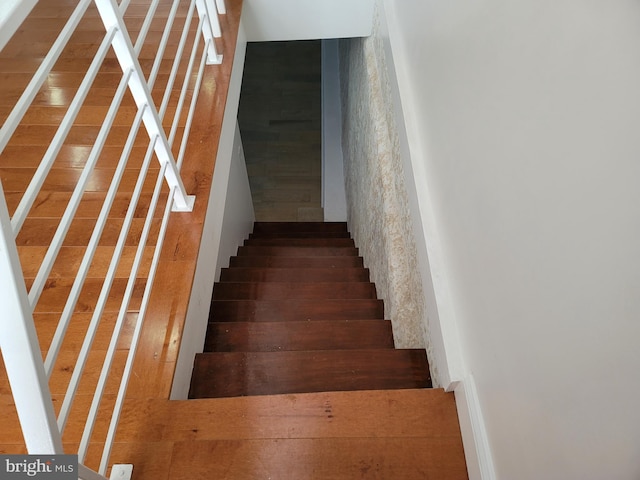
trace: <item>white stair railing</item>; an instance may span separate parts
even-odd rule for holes
[[[0,155],[4,151],[92,3],[96,8],[105,28],[105,35],[53,138],[12,216],[0,182],[0,302],[3,311],[0,317],[0,347],[28,452],[34,454],[62,454],[63,450],[61,438],[108,299],[113,299],[112,287],[136,211],[140,207],[143,188],[155,153],[160,165],[150,203],[144,205],[147,213],[124,293],[120,298],[120,307],[85,425],[78,453],[80,478],[90,480],[104,479],[109,465],[109,458],[150,295],[170,212],[192,210],[195,199],[187,194],[180,173],[197,99],[206,64],[220,64],[223,58],[216,49],[215,39],[222,34],[218,15],[226,13],[224,0],[173,0],[148,78],[144,74],[138,57],[157,11],[159,0],[151,0],[134,46],[127,28],[124,16],[131,0],[80,0],[21,96],[0,129]],[[122,78],[66,208],[36,276],[28,291],[20,262],[16,239],[21,230],[110,51],[114,52],[122,72]],[[131,93],[138,109],[65,305],[43,363],[33,314],[82,199],[91,175],[98,161],[127,91]],[[148,145],[114,251],[59,413],[56,417],[48,384],[105,226],[139,131],[143,125],[149,139]],[[99,469],[96,473],[83,465],[113,361],[118,341],[127,313],[164,185],[168,186],[169,190],[138,316],[109,425]],[[152,92],[181,5],[188,10],[165,90],[159,106],[154,103]],[[185,51],[190,51],[177,105],[168,134],[163,127],[163,123]],[[193,91],[176,159],[172,152],[190,85]],[[129,466],[112,466],[111,478],[129,478],[131,473]],[[198,18],[198,35],[190,35],[193,18]]]
[[[17,249],[11,228],[9,214],[2,187],[0,182],[0,290],[2,296],[3,312],[0,316],[0,347],[28,452],[54,453],[62,453],[62,445],[61,434],[57,428],[53,406],[46,377],[40,355],[40,350],[20,264]]]

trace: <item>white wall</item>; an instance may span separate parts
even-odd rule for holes
[[[371,31],[374,0],[321,0],[245,0],[243,4],[242,20],[246,30],[248,41],[268,41],[297,40],[367,36]]]
[[[446,313],[440,312],[441,325],[464,353],[462,367],[450,376],[469,392],[471,418],[478,441],[486,433],[484,474],[474,467],[471,478],[497,478],[505,480],[640,479],[640,386],[636,380],[640,358],[640,182],[640,4],[634,1],[534,0],[461,0],[412,2],[410,9],[404,0],[384,0],[395,64],[424,229],[434,233],[435,243],[430,253],[435,294],[445,299]]]
[[[240,24],[235,55],[230,81],[211,190],[196,271],[172,387],[171,399],[187,399],[195,354],[203,351],[204,342],[214,282],[219,279],[221,268],[227,267],[230,256],[235,255],[237,248],[252,229],[254,218],[253,206],[239,130],[237,124],[237,115],[247,39]]]
[[[2,50],[6,44],[13,35],[36,4],[38,0],[3,0],[0,4],[0,50]]]
[[[255,218],[248,176],[239,127],[236,122],[235,135],[233,141],[233,149],[229,171],[229,176],[226,199],[224,205],[224,214],[220,231],[221,235],[216,266],[215,281],[219,280],[221,268],[227,268],[231,257],[237,254],[238,246],[242,244],[244,239],[248,238],[248,234],[252,231]]]
[[[337,221],[346,223],[347,217],[343,157],[341,141],[342,137],[339,66],[338,53],[338,41],[334,39],[322,40],[322,205],[324,213],[324,220],[328,222]]]

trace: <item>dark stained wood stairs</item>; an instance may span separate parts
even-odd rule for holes
[[[377,299],[375,285],[369,281],[369,275],[344,223],[266,223],[256,222],[253,232],[230,261],[230,267],[222,270],[220,282],[215,284],[204,351],[196,356],[189,398],[208,398],[338,391],[428,388],[431,384],[425,350],[416,349],[394,349],[391,321],[384,319],[383,301]]]

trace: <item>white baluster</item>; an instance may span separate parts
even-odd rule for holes
[[[124,73],[131,70],[132,74],[129,79],[129,88],[139,109],[147,106],[143,116],[143,122],[150,138],[157,137],[155,152],[161,164],[167,164],[165,177],[170,187],[176,187],[173,211],[192,211],[195,197],[187,195],[160,120],[142,70],[135,54],[134,49],[115,0],[95,0],[96,6],[107,31],[114,27],[118,29],[113,41],[113,49]]]
[[[42,359],[32,314],[28,299],[17,250],[12,231],[9,214],[1,182],[0,185],[0,303],[2,307],[0,318],[0,347],[28,452],[32,454],[58,454],[63,453],[61,436],[56,424],[56,418]]]

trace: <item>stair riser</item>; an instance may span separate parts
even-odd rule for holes
[[[246,282],[223,282],[214,284],[213,299],[218,300],[250,299],[259,300],[284,300],[293,298],[301,300],[314,299],[376,299],[375,284],[364,282],[325,283],[327,282],[309,283],[267,282],[250,283]]]
[[[249,239],[266,238],[335,238],[350,238],[349,232],[324,232],[320,233],[316,232],[297,232],[275,233],[263,232],[261,233],[253,233],[249,234]]]
[[[362,320],[354,321],[279,322],[258,323],[254,322],[229,322],[209,324],[204,348],[204,352],[265,352],[319,350],[373,349],[394,347],[391,322],[387,320]]]
[[[276,257],[272,256],[254,257],[236,257],[230,258],[230,267],[282,268],[298,268],[302,269],[313,268],[352,268],[363,267],[363,260],[361,257],[351,256],[329,257]]]
[[[259,322],[282,321],[348,320],[369,319],[384,319],[384,306],[382,300],[312,300],[304,301],[292,299],[285,301],[226,300],[213,301],[209,318],[210,321],[224,322],[229,321],[255,321]]]
[[[305,239],[295,238],[252,238],[244,241],[244,246],[267,246],[296,247],[333,247],[344,248],[346,247],[355,248],[355,245],[352,239],[340,238],[335,239],[333,238],[328,239],[322,238],[309,238]]]
[[[237,267],[222,269],[220,281],[225,282],[289,282],[293,281],[300,282],[369,282],[369,273],[368,269],[358,268],[301,268],[297,269],[275,268],[249,268]]]
[[[343,222],[296,222],[292,223],[288,222],[256,222],[254,225],[253,234],[266,233],[281,233],[302,232],[306,233],[339,232],[347,233],[347,224]]]
[[[199,380],[193,383],[189,398],[201,398],[328,391],[393,389],[400,388],[427,388],[431,386],[424,350],[363,350],[329,351],[246,353],[206,353],[197,355],[193,375]]]
[[[301,247],[255,246],[242,246],[238,248],[237,256],[264,256],[287,257],[312,257],[351,256],[358,257],[358,249],[353,247]]]

